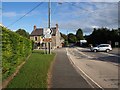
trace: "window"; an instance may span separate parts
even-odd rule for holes
[[[37,37],[35,37],[35,41],[37,41]]]
[[[109,47],[109,45],[104,45],[104,47]]]
[[[99,45],[99,47],[109,47],[109,45]]]

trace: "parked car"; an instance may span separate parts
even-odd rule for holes
[[[92,47],[90,48],[92,52],[93,51],[95,52],[100,51],[106,51],[107,52],[112,51],[112,48],[110,44],[101,44],[96,47]]]

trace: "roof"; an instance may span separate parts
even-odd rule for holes
[[[51,29],[53,30],[52,36],[55,36],[56,34],[56,27],[52,27]]]
[[[43,28],[37,28],[35,31],[34,29],[30,35],[31,36],[39,36],[43,35]]]
[[[41,28],[37,28],[35,31],[34,29],[30,35],[31,36],[42,36],[44,32],[42,31],[45,29]],[[53,30],[52,36],[55,36],[56,34],[56,27],[51,27],[51,30]]]

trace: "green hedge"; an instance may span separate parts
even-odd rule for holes
[[[31,53],[32,49],[32,41],[26,38],[19,35],[18,34],[7,29],[2,27],[2,68],[3,66],[2,70],[3,80],[13,73],[18,65],[25,60],[26,57]]]

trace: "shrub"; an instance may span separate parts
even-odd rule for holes
[[[26,38],[21,36],[16,33],[11,31],[6,28],[2,27],[2,67],[3,67],[2,69],[3,79],[7,78],[7,77],[13,73],[18,65],[25,60],[26,57],[31,53],[32,49],[32,41]]]

